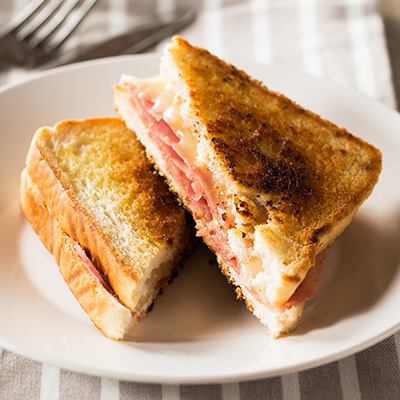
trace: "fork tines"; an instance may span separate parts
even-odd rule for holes
[[[32,48],[41,47],[46,55],[58,48],[69,36],[83,19],[93,6],[97,0],[31,0],[26,7],[9,22],[0,32],[1,37],[9,35],[14,36],[17,41],[24,42]]]

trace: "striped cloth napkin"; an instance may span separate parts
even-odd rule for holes
[[[62,50],[67,52],[132,26],[152,14],[162,14],[192,5],[200,11],[198,20],[180,33],[194,44],[203,46],[224,59],[243,59],[295,67],[314,75],[325,76],[328,80],[350,87],[391,107],[395,107],[390,68],[385,43],[383,27],[376,3],[372,0],[189,0],[157,0],[144,2],[139,0],[99,0],[94,10]],[[194,400],[299,399],[400,399],[400,372],[399,368],[400,334],[396,334],[364,351],[338,361],[309,370],[261,380],[207,385],[172,385],[133,383],[91,376],[62,369],[25,358],[0,347],[0,399],[97,399],[101,400],[132,399]],[[0,23],[4,25],[28,0],[2,0],[0,4]],[[0,84],[14,83],[24,79],[34,72],[16,68],[0,71]],[[160,43],[151,51],[160,52],[164,43]]]

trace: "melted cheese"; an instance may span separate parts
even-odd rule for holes
[[[153,104],[152,109],[154,113],[159,119],[163,119],[175,132],[180,139],[178,145],[174,146],[175,150],[191,165],[196,164],[197,152],[197,142],[192,130],[184,120],[181,112],[182,102],[180,98],[175,95],[175,91],[172,82],[168,82],[161,73],[155,77],[142,79],[140,78],[131,78],[132,83],[139,89],[139,96],[140,98]]]

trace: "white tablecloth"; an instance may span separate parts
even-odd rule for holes
[[[67,53],[78,47],[132,26],[154,12],[162,14],[192,4],[200,10],[199,19],[180,33],[194,44],[203,46],[224,59],[243,59],[292,66],[312,74],[326,77],[330,81],[350,87],[391,107],[396,107],[382,21],[374,0],[205,0],[201,1],[169,0],[146,1],[100,0],[94,10],[62,49]],[[400,335],[396,334],[366,350],[341,360],[309,370],[255,381],[205,385],[169,385],[132,383],[80,374],[25,358],[10,351],[0,348],[0,399],[161,399],[165,400],[186,399],[244,399],[400,399],[400,378],[399,363]],[[25,4],[27,0],[2,0],[0,4],[0,23],[4,24]],[[13,83],[26,79],[33,71],[20,68],[0,70],[0,84]],[[160,52],[163,43],[148,51]]]

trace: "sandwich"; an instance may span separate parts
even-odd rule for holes
[[[292,101],[283,95],[268,89],[264,84],[201,48],[193,46],[181,37],[174,37],[162,56],[159,76],[144,78],[123,75],[115,88],[115,108],[128,127],[136,132],[149,157],[194,218],[198,234],[216,255],[221,269],[251,310],[270,331],[274,338],[291,331],[298,323],[306,301],[314,296],[326,261],[329,247],[351,221],[360,206],[372,192],[381,170],[381,153],[371,145]]]
[[[27,157],[26,166],[21,175],[21,205],[28,221],[50,253],[54,256],[62,276],[70,290],[96,327],[111,339],[120,340],[150,309],[156,297],[176,274],[186,250],[190,247],[194,229],[190,219],[171,193],[163,178],[155,173],[154,168],[146,158],[144,149],[133,133],[118,117],[63,121],[52,127],[41,128],[34,135]]]

